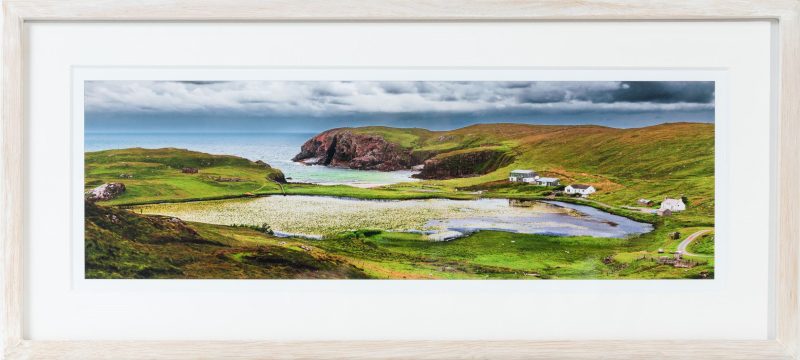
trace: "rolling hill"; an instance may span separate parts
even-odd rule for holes
[[[127,190],[118,197],[105,203],[110,205],[137,202],[148,202],[168,200],[195,199],[208,199],[238,196],[249,193],[269,191],[279,193],[285,180],[282,172],[263,162],[254,162],[240,157],[225,155],[215,155],[175,148],[148,149],[138,148],[108,150],[85,153],[85,163],[84,168],[86,190],[105,183],[116,182],[124,183]],[[197,173],[182,173],[184,168],[196,169]]]
[[[533,169],[546,176],[559,177],[563,183],[586,183],[594,185],[599,191],[593,198],[622,205],[634,205],[638,198],[648,198],[658,201],[666,197],[687,196],[694,205],[689,213],[713,215],[714,175],[714,125],[702,123],[670,123],[640,128],[622,129],[588,125],[582,126],[559,126],[498,123],[475,125],[449,131],[433,131],[416,128],[364,127],[331,129],[312,138],[305,144],[313,148],[309,153],[327,154],[332,158],[340,159],[335,166],[370,163],[373,169],[381,169],[380,159],[404,159],[393,163],[392,170],[397,169],[397,164],[405,164],[404,168],[424,164],[420,177],[442,186],[478,190],[496,185],[511,186],[503,183],[511,169]],[[347,146],[340,146],[342,142],[330,141],[338,137],[347,139]],[[372,146],[375,140],[391,145]],[[393,154],[381,153],[390,150]]]
[[[367,142],[379,139],[411,153],[417,164],[436,158],[463,157],[467,154],[485,151],[502,152],[513,158],[513,165],[530,163],[554,165],[574,170],[623,177],[650,179],[713,175],[714,143],[714,125],[701,123],[670,123],[643,128],[621,129],[596,126],[550,126],[515,124],[481,124],[449,131],[433,131],[416,128],[365,127],[357,128],[339,128],[326,131],[316,136],[352,134],[362,136],[361,140]],[[356,151],[346,148],[335,150]],[[386,149],[376,149],[375,154]]]
[[[337,258],[291,239],[277,238],[256,229],[185,222],[176,218],[136,214],[130,211],[113,207],[100,206],[91,202],[85,202],[85,262],[86,278],[267,278],[367,278],[363,271]]]

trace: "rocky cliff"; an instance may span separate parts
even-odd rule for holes
[[[423,169],[417,174],[412,176],[423,179],[443,179],[474,176],[482,175],[496,170],[501,167],[511,164],[515,158],[505,151],[497,149],[486,149],[475,148],[462,151],[455,151],[438,155],[425,161]]]
[[[293,158],[293,160],[311,165],[321,165],[343,167],[362,170],[369,170],[392,171],[412,168],[416,163],[411,154],[411,150],[386,140],[381,135],[357,134],[345,129],[332,129],[319,134],[310,139],[302,145],[300,153]]]

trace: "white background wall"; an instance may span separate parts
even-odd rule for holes
[[[339,23],[330,29],[326,24],[220,25],[137,24],[121,25],[38,24],[30,31],[31,76],[28,144],[31,188],[41,189],[30,197],[29,217],[50,219],[50,225],[29,228],[26,264],[26,336],[35,339],[452,339],[670,339],[762,339],[769,335],[768,260],[768,199],[752,199],[746,208],[731,198],[728,237],[719,237],[720,272],[714,281],[557,281],[535,282],[487,281],[299,281],[207,281],[198,289],[186,281],[168,282],[158,289],[144,289],[139,282],[125,289],[76,291],[71,284],[70,231],[69,185],[53,184],[49,179],[70,177],[70,68],[74,65],[229,66],[318,65],[375,66],[422,65],[579,67],[583,66],[672,68],[679,67],[727,68],[730,74],[731,128],[716,144],[738,161],[726,169],[724,188],[749,189],[741,180],[753,173],[769,173],[770,24],[766,23],[661,23],[501,24],[386,24],[364,27]],[[740,150],[727,145],[747,138],[748,148]],[[723,265],[749,263],[749,268]]]

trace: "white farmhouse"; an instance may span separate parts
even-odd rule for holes
[[[538,173],[532,170],[514,170],[510,172],[509,179],[510,182],[517,182],[534,183],[539,177]]]
[[[584,196],[587,196],[591,194],[596,192],[596,190],[593,186],[589,185],[579,184],[572,184],[565,187],[564,192],[567,194],[580,194]]]
[[[661,204],[660,210],[669,210],[672,212],[682,211],[686,209],[686,206],[681,198],[677,199],[666,198]]]
[[[558,178],[544,177],[539,177],[535,180],[537,184],[543,186],[558,186],[559,184],[559,180]]]

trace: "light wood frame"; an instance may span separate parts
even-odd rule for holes
[[[338,0],[237,0],[5,0],[3,6],[3,25],[2,165],[2,210],[3,276],[2,349],[6,358],[132,359],[265,358],[317,359],[322,358],[360,359],[408,358],[421,359],[485,358],[510,359],[687,359],[800,359],[798,348],[798,270],[800,230],[800,39],[800,0],[512,0],[501,1],[457,0]],[[23,24],[30,21],[413,21],[672,20],[703,20],[721,21],[767,19],[777,22],[779,97],[777,160],[777,203],[772,205],[776,210],[777,261],[773,263],[776,339],[761,341],[463,341],[244,342],[29,341],[23,338],[23,297],[24,143],[24,61]]]

